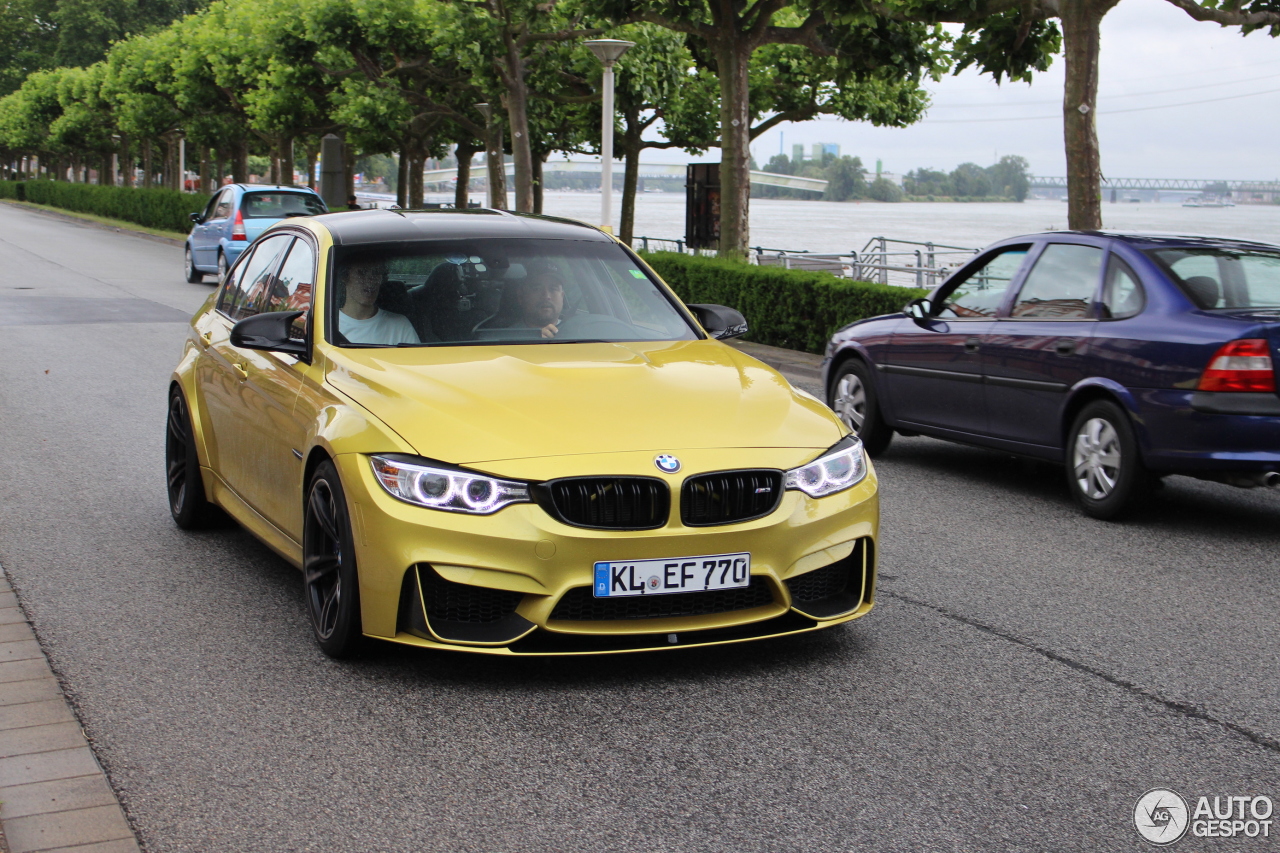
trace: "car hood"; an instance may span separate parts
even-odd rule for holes
[[[684,449],[779,447],[823,449],[837,442],[846,431],[835,415],[813,397],[797,391],[774,369],[716,340],[674,342],[550,344],[379,349],[335,348],[329,352],[328,383],[385,422],[423,456],[462,465],[538,457],[635,451],[671,452]]]

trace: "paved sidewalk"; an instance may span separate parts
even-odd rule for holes
[[[114,793],[87,742],[79,722],[67,702],[8,581],[0,567],[0,823],[9,853],[137,853],[140,849]]]

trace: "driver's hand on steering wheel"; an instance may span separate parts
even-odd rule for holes
[[[540,329],[540,333],[542,338],[546,339],[554,337],[558,334],[558,327],[559,319],[553,322],[548,324]]]

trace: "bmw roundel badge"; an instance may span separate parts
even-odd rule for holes
[[[654,461],[657,468],[664,473],[672,474],[678,472],[681,467],[681,463],[675,456],[667,454],[663,454],[656,457]]]

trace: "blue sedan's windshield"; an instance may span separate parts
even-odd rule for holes
[[[595,241],[494,238],[432,241],[342,247],[336,250],[333,285],[328,288],[331,341],[348,346],[394,346],[603,341],[690,340],[698,335],[679,309],[627,252],[615,244]]]

